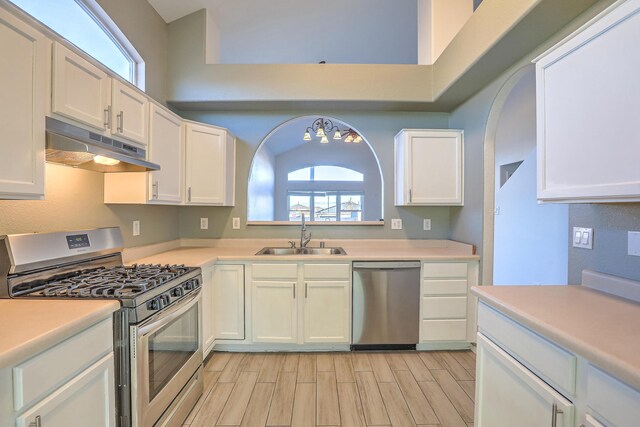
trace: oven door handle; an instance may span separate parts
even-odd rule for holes
[[[159,313],[158,316],[151,319],[147,322],[139,327],[138,332],[138,337],[143,338],[150,333],[155,331],[163,327],[182,315],[198,302],[197,299],[199,298],[201,289],[197,289],[192,297],[186,300],[182,301],[175,307],[167,312]]]

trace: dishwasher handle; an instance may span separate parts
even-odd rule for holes
[[[353,262],[353,270],[389,270],[412,269],[418,268],[422,267],[420,261],[386,261],[382,262]]]

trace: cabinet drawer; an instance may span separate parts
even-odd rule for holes
[[[619,426],[627,426],[638,425],[638,420],[640,420],[640,391],[634,389],[591,365],[589,365],[587,371],[587,404],[593,411],[606,425]]]
[[[422,320],[422,337],[421,341],[465,341],[467,338],[467,321],[462,319],[458,319],[454,320]]]
[[[423,319],[466,319],[467,315],[467,297],[423,297],[422,314]]]
[[[503,315],[481,303],[478,308],[478,319],[479,329],[506,351],[548,382],[570,395],[575,395],[576,372],[577,360],[575,356]]]
[[[423,278],[467,278],[467,263],[423,263]]]
[[[423,291],[425,295],[459,294],[466,295],[468,283],[466,279],[443,280],[425,279]]]
[[[46,395],[113,350],[113,336],[112,319],[109,318],[13,368],[14,394],[14,407],[16,411],[33,403],[42,396]]]
[[[257,279],[279,279],[283,278],[288,279],[297,279],[297,264],[252,264],[252,278]]]
[[[307,279],[350,279],[350,264],[304,264],[304,278]]]

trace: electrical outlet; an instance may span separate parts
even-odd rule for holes
[[[431,229],[431,219],[423,219],[423,230],[428,231],[432,230]]]
[[[236,230],[240,229],[240,218],[238,217],[233,217],[232,220],[232,228]]]
[[[133,236],[139,236],[140,234],[140,222],[139,220],[135,220],[133,221],[132,232]]]
[[[394,230],[401,230],[402,228],[402,219],[392,219],[391,222],[391,229]]]
[[[209,228],[209,225],[208,218],[200,218],[200,229],[205,230]]]

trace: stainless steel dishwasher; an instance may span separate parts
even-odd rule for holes
[[[414,349],[419,339],[420,277],[420,261],[396,261],[392,262],[353,262],[353,289],[352,350],[389,349]]]

